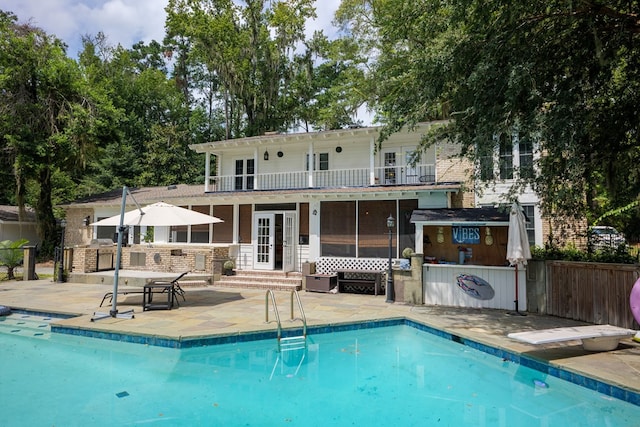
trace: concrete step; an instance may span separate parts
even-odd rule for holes
[[[222,275],[219,280],[213,281],[213,286],[219,287],[242,288],[248,289],[299,290],[302,288],[302,275],[298,272],[292,272],[286,273],[275,271],[260,271],[238,270],[235,274],[230,276]]]

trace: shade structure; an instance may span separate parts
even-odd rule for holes
[[[507,250],[506,258],[511,266],[515,266],[515,305],[516,313],[519,313],[518,294],[518,267],[526,265],[531,256],[530,248],[526,228],[526,219],[520,205],[515,201],[511,207],[509,219]]]
[[[191,225],[219,223],[224,221],[216,217],[204,214],[198,212],[162,202],[158,202],[144,207],[135,209],[125,213],[122,219],[122,225],[129,226],[172,226]],[[93,223],[90,225],[99,226],[117,226],[121,224],[121,215],[116,215]]]

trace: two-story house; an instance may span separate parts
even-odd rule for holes
[[[421,124],[414,130],[395,133],[378,148],[376,142],[380,128],[372,127],[294,134],[273,134],[193,145],[192,149],[205,155],[205,185],[193,186],[180,185],[158,188],[131,189],[132,198],[142,206],[159,200],[216,216],[225,222],[217,224],[171,227],[166,233],[156,229],[153,244],[228,246],[238,269],[300,271],[302,263],[323,257],[386,258],[389,252],[387,218],[393,216],[397,223],[392,232],[393,258],[400,257],[403,249],[409,247],[421,252],[422,244],[415,242],[415,226],[411,221],[412,212],[417,209],[473,207],[473,192],[462,192],[470,173],[468,165],[456,158],[457,147],[445,142],[433,146],[416,157],[421,135],[438,122]],[[78,201],[67,207],[68,244],[85,245],[93,238],[114,238],[115,227],[93,227],[85,225],[119,213],[120,196],[115,192]],[[128,244],[139,243],[148,230],[131,227],[128,234]],[[129,198],[127,210],[136,206]]]

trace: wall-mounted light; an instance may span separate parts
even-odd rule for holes
[[[277,155],[279,158],[283,157],[283,153],[284,154],[282,151],[278,151],[277,154]]]
[[[89,226],[90,222],[90,216],[86,216],[87,217],[83,218],[83,221],[82,222],[85,227]]]
[[[314,209],[312,213],[314,216],[318,214],[318,213],[317,209]]]
[[[269,154],[267,150],[265,150],[264,155],[263,157],[265,161],[268,161],[269,159]]]

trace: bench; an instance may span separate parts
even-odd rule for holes
[[[380,258],[359,258],[337,257],[320,257],[316,262],[316,273],[320,275],[335,275],[337,279],[338,292],[371,293],[375,295],[379,295],[384,293],[384,280],[386,276],[386,271],[388,267],[388,260]]]
[[[336,271],[338,288],[339,292],[344,292],[350,289],[364,292],[369,290],[373,290],[374,295],[378,296],[381,292],[381,286],[383,271],[360,270],[350,269],[340,269]]]

